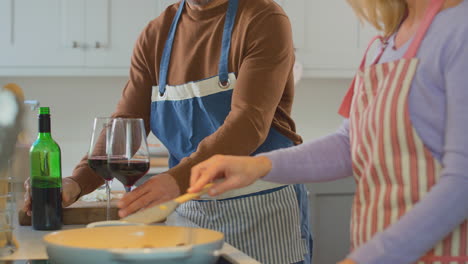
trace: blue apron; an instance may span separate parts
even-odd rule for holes
[[[279,186],[275,184],[263,182],[227,199],[219,200],[207,200],[190,202],[183,206],[179,207],[178,212],[203,227],[211,226],[210,216],[216,216],[220,224],[215,228],[226,233],[226,240],[234,246],[246,252],[263,263],[295,263],[306,259],[305,263],[310,263],[310,255],[312,243],[309,226],[307,191],[303,185],[291,186]],[[214,133],[223,124],[231,109],[232,94],[236,81],[236,73],[228,73],[228,58],[230,50],[232,32],[238,8],[238,0],[229,0],[224,26],[221,55],[219,65],[219,75],[181,85],[171,86],[167,85],[167,78],[173,43],[179,21],[185,6],[185,0],[183,0],[173,20],[160,62],[159,86],[153,87],[150,122],[152,131],[155,135],[166,147],[170,152],[169,166],[174,167],[185,157],[196,151],[199,143],[206,137]],[[219,205],[221,200],[224,208],[233,208],[249,213],[257,212],[268,204],[273,196],[277,199],[283,200],[280,204],[276,204],[275,208],[250,219],[253,224],[248,226],[244,222],[237,223],[236,230],[232,232],[232,225],[229,232],[225,223],[220,220],[227,216]],[[257,225],[259,221],[264,221],[266,216],[279,221],[271,221],[270,228],[279,232],[279,239],[288,242],[284,245],[263,240],[260,233],[256,241],[243,241],[239,238],[242,233],[259,233],[260,229],[253,230]],[[293,142],[272,127],[265,141],[252,155],[259,153],[294,146]],[[297,219],[291,217],[291,213],[296,213]],[[283,252],[280,257],[273,252]],[[205,210],[208,205],[209,212]],[[247,205],[244,200],[249,200]]]

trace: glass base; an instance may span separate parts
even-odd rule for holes
[[[14,253],[15,251],[16,253],[17,247],[14,245],[7,245],[0,248],[0,257],[3,257],[8,256]]]

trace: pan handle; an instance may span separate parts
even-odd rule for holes
[[[191,257],[192,253],[192,246],[183,246],[179,247],[169,248],[147,249],[114,249],[109,251],[112,255],[112,259],[119,262],[130,262],[132,263],[140,261],[166,260],[183,259]]]

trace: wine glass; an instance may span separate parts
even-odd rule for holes
[[[123,184],[126,192],[130,192],[133,185],[142,177],[146,174],[150,166],[149,152],[147,142],[147,135],[145,129],[143,120],[139,118],[115,118],[112,123],[111,134],[109,144],[108,166],[113,176]]]
[[[88,166],[92,169],[105,180],[106,192],[106,220],[110,220],[110,212],[111,190],[110,186],[113,178],[112,174],[108,167],[108,162],[111,132],[112,125],[114,121],[114,118],[106,117],[96,117],[94,120],[93,130],[89,149],[88,154]]]

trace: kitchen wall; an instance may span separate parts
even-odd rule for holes
[[[26,99],[34,99],[39,100],[42,106],[50,106],[52,113],[52,135],[62,148],[63,176],[69,176],[76,164],[87,151],[94,116],[107,116],[113,111],[127,79],[123,77],[25,77],[8,78],[0,77],[0,85],[12,82],[16,83],[24,89]],[[342,119],[336,114],[339,104],[351,80],[345,79],[308,79],[301,81],[297,88],[293,116],[296,121],[298,132],[303,136],[304,140],[311,140],[325,135],[335,130],[340,124]],[[33,116],[32,126],[37,126]]]
[[[295,102],[293,106],[293,117],[296,122],[298,133],[303,137],[304,141],[316,139],[336,130],[340,126],[343,119],[337,113],[339,107],[342,99],[348,88],[351,80],[347,79],[307,79],[301,81],[296,89]]]
[[[53,138],[59,143],[62,151],[62,170],[63,176],[69,176],[76,164],[87,151],[91,134],[93,119],[96,116],[107,116],[112,112],[119,98],[122,88],[126,81],[126,78],[80,77],[37,77],[33,78],[20,77],[16,78],[0,78],[0,84],[5,84],[9,82],[15,82],[23,88],[26,99],[34,99],[40,101],[41,106],[51,106],[52,134]],[[35,120],[31,120],[32,126],[36,126]],[[34,114],[30,113],[33,118]]]

